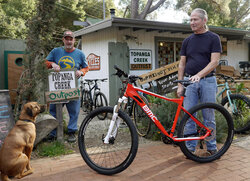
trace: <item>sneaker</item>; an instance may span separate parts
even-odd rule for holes
[[[68,140],[66,141],[73,143],[71,142],[76,142],[76,138],[75,133],[69,133]]]

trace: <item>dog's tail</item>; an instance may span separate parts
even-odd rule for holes
[[[2,173],[1,174],[1,181],[11,181],[8,176],[9,175],[6,175]]]

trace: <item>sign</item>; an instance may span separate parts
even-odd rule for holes
[[[157,80],[156,79],[157,87],[158,92],[157,93],[162,95],[165,94],[175,91],[172,88],[176,86],[177,85],[173,83],[173,81],[178,79],[178,72],[174,72],[176,73],[173,73],[164,77],[161,78]]]
[[[12,112],[11,102],[10,101],[9,90],[0,90],[0,148],[3,143],[5,138],[8,134],[10,130],[11,130],[15,123]]]
[[[178,72],[179,61],[172,63],[164,66],[160,68],[156,69],[145,74],[140,75],[141,78],[142,76],[142,80],[138,80],[138,84],[141,85],[147,83],[151,81],[160,79],[161,78],[171,74],[175,72]]]
[[[100,56],[94,55],[96,54],[90,53],[92,54],[89,54],[87,58],[86,58],[88,63],[89,71],[94,70],[100,70]]]
[[[51,72],[48,77],[49,83],[49,91],[56,91],[63,90],[72,89],[76,88],[76,82],[75,71],[73,70],[71,71],[65,71],[55,72]]]
[[[64,90],[58,91],[46,92],[45,94],[47,102],[55,102],[59,101],[70,100],[78,98],[81,96],[81,92],[79,88],[75,88],[73,89]]]
[[[80,89],[77,86],[77,79],[75,75],[75,70],[62,70],[64,71],[56,72],[50,72],[49,77],[48,75],[49,91],[45,93],[46,101],[49,102],[65,101],[79,98],[81,93]]]
[[[152,69],[152,52],[151,50],[137,49],[131,49],[129,50],[130,60],[130,69],[133,70],[145,70]]]

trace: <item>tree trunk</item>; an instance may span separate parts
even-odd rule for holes
[[[131,0],[131,18],[134,19],[138,19],[139,4],[139,0]]]
[[[154,11],[162,5],[166,0],[160,0],[153,6],[152,7],[153,0],[148,0],[146,5],[143,11],[139,14],[139,0],[131,0],[131,18],[134,19],[145,19],[147,15]]]

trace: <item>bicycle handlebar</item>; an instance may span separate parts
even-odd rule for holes
[[[116,65],[114,65],[114,69],[115,69],[118,71],[114,74],[112,75],[117,75],[120,79],[123,75],[126,79],[127,77],[131,83],[135,83],[137,81],[135,80],[141,79],[139,80],[143,79],[139,76],[133,75],[129,75],[122,70]]]
[[[183,85],[185,87],[189,86],[189,85],[193,84],[193,82],[189,80],[174,80],[173,83],[179,83]]]
[[[107,80],[107,78],[103,78],[105,79],[85,79],[86,82],[91,82],[102,81],[103,82]]]
[[[230,79],[232,83],[233,81],[234,83],[234,78],[233,78],[230,76],[229,76],[222,74],[218,73],[215,75],[220,76],[219,79],[224,79],[226,83],[228,79]]]

